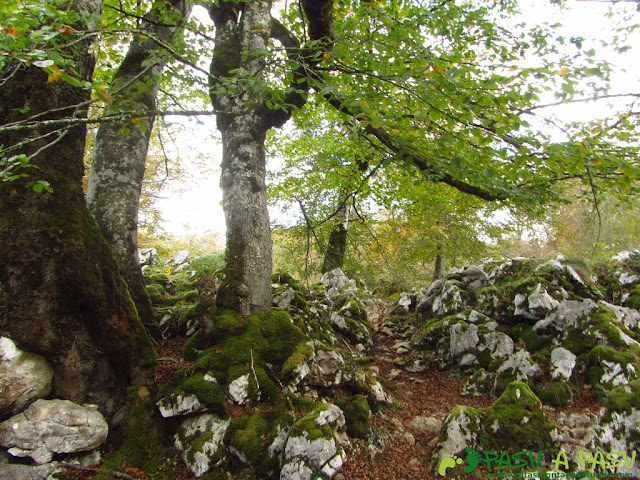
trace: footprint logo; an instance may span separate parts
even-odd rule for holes
[[[455,466],[463,463],[463,460],[455,455],[451,454],[447,454],[441,461],[438,468],[438,471],[441,476],[445,476],[448,469],[455,467]]]
[[[480,462],[480,457],[477,451],[469,446],[467,446],[465,450],[467,453],[466,460],[468,464],[464,469],[464,473],[470,473],[474,471],[477,467]]]

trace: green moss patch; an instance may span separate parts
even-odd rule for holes
[[[547,448],[551,445],[550,433],[554,427],[550,422],[542,408],[542,403],[525,382],[511,382],[493,405],[485,410],[482,421],[482,428],[483,432],[479,437],[479,442],[485,449],[499,451],[506,446],[517,445],[521,448],[535,450]]]
[[[367,437],[371,428],[370,423],[371,411],[367,399],[364,395],[358,394],[351,398],[336,402],[338,407],[340,407],[344,414],[346,423],[347,433],[353,437],[363,439]]]

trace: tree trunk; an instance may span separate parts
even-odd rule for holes
[[[223,193],[223,205],[227,227],[226,238],[226,263],[223,282],[218,293],[218,307],[228,308],[247,314],[257,311],[269,310],[271,303],[272,248],[266,190],[265,145],[265,131],[259,131],[254,125],[258,119],[248,117],[237,117],[222,130],[223,156],[221,168],[221,186]]]
[[[21,153],[32,156],[31,163],[39,168],[27,170],[30,177],[0,184],[0,241],[3,251],[0,273],[1,305],[0,332],[12,338],[20,348],[43,355],[54,367],[53,396],[80,402],[97,403],[102,412],[111,417],[124,403],[130,383],[145,381],[155,353],[137,314],[109,247],[87,209],[82,187],[84,147],[86,128],[81,126],[57,132],[43,126],[27,133],[21,132],[0,135],[0,144],[7,148],[23,143],[10,154]],[[41,68],[12,65],[0,72],[3,84],[0,94],[0,126],[40,114],[39,120],[86,116],[86,107],[90,92],[61,81],[47,84],[47,76]],[[77,42],[74,51],[75,68],[84,79],[91,79],[93,62],[87,50],[89,44]],[[100,11],[101,1],[83,0],[74,4],[80,11],[96,14]],[[35,193],[27,184],[39,180],[50,182],[53,192]],[[32,142],[25,146],[26,135]]]
[[[245,314],[269,309],[271,305],[271,287],[272,249],[266,197],[265,172],[265,133],[271,128],[281,127],[290,117],[292,108],[301,107],[305,102],[309,83],[303,81],[323,57],[320,52],[329,50],[333,36],[333,0],[302,0],[301,5],[307,18],[309,38],[317,41],[312,48],[301,48],[293,34],[270,15],[271,0],[229,0],[211,3],[209,13],[216,26],[215,47],[211,64],[210,93],[223,143],[221,182],[227,231],[226,244],[226,263],[217,299],[217,308],[230,308]],[[283,81],[290,81],[288,93],[272,92],[264,78],[269,67],[265,53],[271,47],[270,38],[278,39],[285,48],[290,58],[299,63]],[[272,109],[267,106],[268,98],[285,98],[283,109]]]
[[[189,14],[191,9],[190,2],[173,0],[173,16],[163,3],[160,8],[152,8],[139,28],[149,33],[149,37],[134,36],[126,56],[114,77],[112,85],[113,101],[105,110],[105,115],[128,110],[139,112],[135,124],[131,119],[102,123],[97,133],[87,192],[87,202],[98,223],[105,238],[112,246],[140,318],[153,337],[159,334],[138,261],[137,249],[138,211],[150,135],[155,118],[152,113],[156,108],[156,97],[163,70],[168,60],[155,38],[170,44],[181,23]]]
[[[271,288],[272,250],[266,191],[265,143],[268,126],[265,121],[265,114],[260,107],[262,101],[252,92],[239,84],[234,92],[223,95],[212,95],[212,101],[217,113],[217,125],[222,135],[223,153],[221,168],[221,184],[227,231],[226,236],[226,262],[217,299],[218,308],[235,310],[245,314],[268,310],[271,305]],[[210,14],[216,25],[216,45],[211,66],[213,90],[216,80],[229,75],[232,70],[242,67],[259,79],[264,76],[264,57],[255,52],[268,48],[270,17],[270,1],[257,1],[241,4],[221,3],[219,7],[211,7]],[[247,113],[247,103],[253,107]],[[242,8],[242,17],[238,14]]]
[[[330,235],[321,271],[325,273],[336,268],[343,268],[347,244],[349,217],[351,209],[348,200],[341,203],[335,218],[335,223]]]
[[[446,272],[446,255],[440,251],[437,255],[435,263],[434,274],[434,280],[444,279]]]

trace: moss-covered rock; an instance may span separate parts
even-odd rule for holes
[[[560,381],[547,386],[539,385],[534,387],[534,391],[535,393],[544,405],[548,405],[554,407],[564,407],[572,403],[574,398],[574,393],[575,387],[568,382]]]
[[[635,354],[623,351],[604,345],[598,345],[591,350],[587,357],[587,381],[595,388],[596,392],[604,394],[610,391],[615,387],[627,384],[632,380],[638,379],[639,363],[638,358]]]
[[[507,450],[516,444],[520,449],[543,450],[552,444],[550,433],[554,428],[542,407],[542,403],[527,384],[522,382],[513,382],[508,385],[503,393],[494,404],[483,412],[481,428],[482,432],[478,437],[478,445],[487,450],[496,451]]]
[[[364,395],[359,394],[351,398],[345,399],[336,403],[344,413],[347,432],[349,436],[362,439],[366,438],[370,431],[370,423],[371,411],[367,399]]]

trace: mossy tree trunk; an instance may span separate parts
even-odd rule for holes
[[[344,264],[348,237],[348,233],[349,217],[351,209],[349,200],[344,200],[340,204],[336,213],[333,228],[330,234],[321,270],[322,274],[338,268],[342,268]]]
[[[127,54],[112,81],[113,102],[105,109],[105,115],[125,111],[135,111],[137,120],[134,124],[130,118],[102,123],[97,132],[87,192],[87,202],[99,225],[104,236],[112,246],[140,318],[150,333],[154,335],[158,333],[153,314],[151,302],[147,294],[138,260],[137,250],[138,210],[151,131],[154,124],[157,93],[163,70],[169,59],[168,53],[163,51],[156,39],[165,44],[170,43],[191,11],[190,1],[185,0],[174,0],[168,4],[160,3],[153,7],[143,20],[139,28],[149,34],[145,37],[134,35]]]
[[[269,128],[279,128],[290,118],[292,108],[300,108],[305,102],[309,83],[302,80],[313,72],[313,68],[322,59],[322,50],[330,48],[330,42],[316,42],[312,49],[301,48],[295,37],[279,22],[270,16],[271,0],[231,1],[210,3],[209,12],[216,28],[215,48],[211,64],[211,97],[223,143],[223,156],[221,168],[221,184],[227,229],[226,242],[226,263],[217,299],[217,308],[229,308],[245,314],[268,310],[271,304],[272,247],[266,193],[265,140]],[[268,52],[272,47],[270,38],[276,39],[285,47],[290,58],[299,62],[289,74],[290,86],[287,93],[273,92],[265,80],[269,66]],[[310,40],[329,39],[333,37],[333,1],[304,0],[300,3],[306,15]],[[266,101],[271,98],[284,98],[282,109],[272,109]]]
[[[110,417],[125,403],[127,388],[134,382],[146,382],[155,353],[137,314],[110,248],[87,209],[82,187],[83,157],[86,129],[83,125],[58,131],[43,125],[30,131],[0,134],[0,143],[6,148],[18,146],[11,154],[21,153],[31,156],[31,163],[39,168],[27,170],[29,177],[0,184],[0,243],[3,255],[0,264],[0,284],[2,299],[0,334],[10,336],[22,349],[40,354],[50,361],[54,369],[53,396],[79,402],[97,403],[102,412]],[[3,86],[0,90],[0,126],[37,115],[42,121],[85,116],[90,91],[59,81],[50,84],[42,68],[12,64],[0,72]],[[82,78],[91,79],[93,64],[87,43],[78,42],[73,52],[76,70]],[[81,13],[98,14],[103,4],[97,0],[79,0],[73,4]],[[54,192],[35,193],[27,184],[40,180],[49,182]]]

